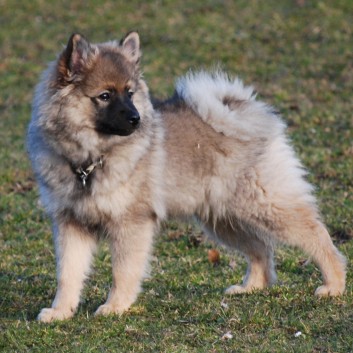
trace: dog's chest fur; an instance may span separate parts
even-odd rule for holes
[[[61,213],[66,217],[72,217],[81,223],[96,225],[111,223],[117,223],[123,218],[133,214],[137,217],[155,215],[159,218],[163,218],[165,213],[161,179],[163,175],[164,155],[161,150],[155,148],[156,144],[161,144],[157,128],[150,131],[154,133],[135,135],[133,144],[129,138],[126,144],[120,144],[103,157],[103,165],[96,168],[88,175],[85,186],[77,173],[71,172],[69,183],[60,184],[55,181],[52,185],[56,185],[55,189],[47,190],[52,209],[55,214]]]

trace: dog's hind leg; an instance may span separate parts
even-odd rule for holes
[[[120,223],[118,227],[110,232],[110,236],[112,256],[113,283],[106,303],[100,306],[94,314],[98,315],[121,314],[129,308],[134,303],[141,288],[141,284],[142,280],[147,273],[149,259],[152,247],[154,231],[156,226],[154,220],[150,219],[144,221],[137,222],[138,217],[130,216],[131,220],[126,220]]]
[[[281,217],[284,221],[285,226],[282,232],[275,233],[279,241],[297,247],[310,255],[314,263],[319,267],[322,274],[324,284],[316,289],[315,294],[319,296],[336,296],[342,294],[345,289],[345,268],[346,262],[344,258],[334,245],[327,230],[318,218],[315,210],[309,205],[307,206],[302,206],[290,209],[282,212]]]
[[[93,253],[96,248],[96,239],[81,228],[74,224],[68,223],[61,223],[58,227],[54,226],[54,235],[57,264],[57,276],[58,286],[55,298],[51,308],[43,308],[38,316],[38,320],[44,322],[50,322],[56,320],[62,320],[67,319],[73,316],[79,303],[80,295],[84,281],[89,271]]]
[[[331,239],[326,229],[322,225],[317,227],[317,237],[320,244],[315,250],[311,252],[314,261],[320,269],[323,277],[324,284],[316,289],[315,294],[319,296],[335,296],[343,294],[345,289],[346,265],[346,261],[345,259],[333,244]]]
[[[246,258],[248,265],[246,274],[241,285],[233,285],[228,288],[225,293],[228,294],[235,294],[251,292],[255,290],[263,289],[268,286],[273,285],[276,281],[276,276],[274,262],[274,253],[273,244],[265,239],[253,234],[252,231],[237,225],[226,222],[216,222],[218,223],[214,226],[210,224],[205,227],[206,233],[217,240],[231,248],[239,250]]]

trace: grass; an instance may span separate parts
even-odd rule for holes
[[[353,125],[351,99],[353,88],[352,32],[353,6],[351,0],[327,1],[297,1],[194,0],[186,3],[179,0],[141,1],[42,1],[0,0],[0,253],[0,352],[293,352],[353,352],[352,240],[353,184]],[[277,253],[277,264],[280,285],[260,293],[224,298],[222,292],[227,285],[240,281],[245,269],[243,259],[220,248],[221,262],[215,267],[207,260],[207,251],[215,245],[195,240],[199,231],[196,227],[173,222],[166,224],[157,240],[151,276],[144,284],[144,291],[129,312],[120,317],[94,318],[91,314],[106,296],[111,278],[109,254],[104,244],[97,257],[95,271],[89,279],[78,313],[73,320],[45,325],[36,322],[35,318],[41,307],[49,305],[55,291],[55,269],[49,222],[37,203],[38,193],[24,148],[24,136],[29,119],[32,93],[40,73],[48,61],[52,60],[73,31],[79,31],[95,42],[119,37],[132,28],[140,31],[144,51],[143,66],[146,79],[154,95],[164,98],[172,92],[174,79],[190,67],[211,66],[218,62],[229,71],[240,76],[259,91],[259,96],[276,107],[288,122],[288,132],[299,155],[311,173],[309,178],[316,186],[324,219],[339,248],[348,258],[348,277],[347,292],[343,297],[334,299],[318,299],[311,295],[320,282],[318,270],[311,264],[303,265],[306,256],[295,250],[280,247]],[[229,332],[233,337],[227,340],[224,335]]]

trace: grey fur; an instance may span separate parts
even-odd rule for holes
[[[274,283],[276,279],[273,256],[275,242],[281,242],[301,248],[311,256],[322,272],[324,284],[316,290],[316,295],[338,295],[343,293],[345,286],[345,260],[334,246],[319,216],[311,187],[304,179],[305,173],[287,140],[282,120],[265,104],[256,100],[252,89],[218,71],[210,74],[205,72],[191,73],[178,81],[176,95],[170,100],[153,109],[146,84],[141,77],[138,64],[140,55],[138,34],[133,31],[120,42],[91,44],[79,35],[73,36],[65,50],[44,74],[36,90],[32,118],[28,132],[28,150],[38,182],[43,203],[53,223],[57,264],[58,290],[51,308],[44,308],[37,319],[46,322],[70,318],[77,308],[84,280],[88,273],[97,242],[103,236],[109,240],[112,253],[113,283],[107,302],[98,308],[97,314],[123,313],[136,300],[142,279],[146,272],[154,236],[160,221],[169,216],[194,215],[199,219],[208,235],[226,245],[242,251],[250,264],[242,285],[235,285],[226,290],[228,294],[241,293],[263,288]],[[112,134],[100,131],[96,119],[122,119],[119,112],[128,116],[136,108],[141,119],[139,127],[119,129],[119,123],[114,123]],[[103,167],[94,169],[87,178],[87,184],[83,185],[76,172],[77,168],[85,168],[97,162],[103,156]],[[131,101],[126,100],[132,94]]]

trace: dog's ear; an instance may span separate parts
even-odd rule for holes
[[[139,35],[137,32],[133,31],[134,32],[129,32],[120,42],[120,44],[122,48],[124,53],[128,59],[134,63],[138,63],[141,56],[140,47],[140,42]]]
[[[88,64],[90,56],[93,52],[92,48],[88,41],[80,34],[72,34],[65,49],[62,53],[59,59],[58,64],[58,82],[64,85],[74,81],[81,74],[82,74],[85,68]]]

